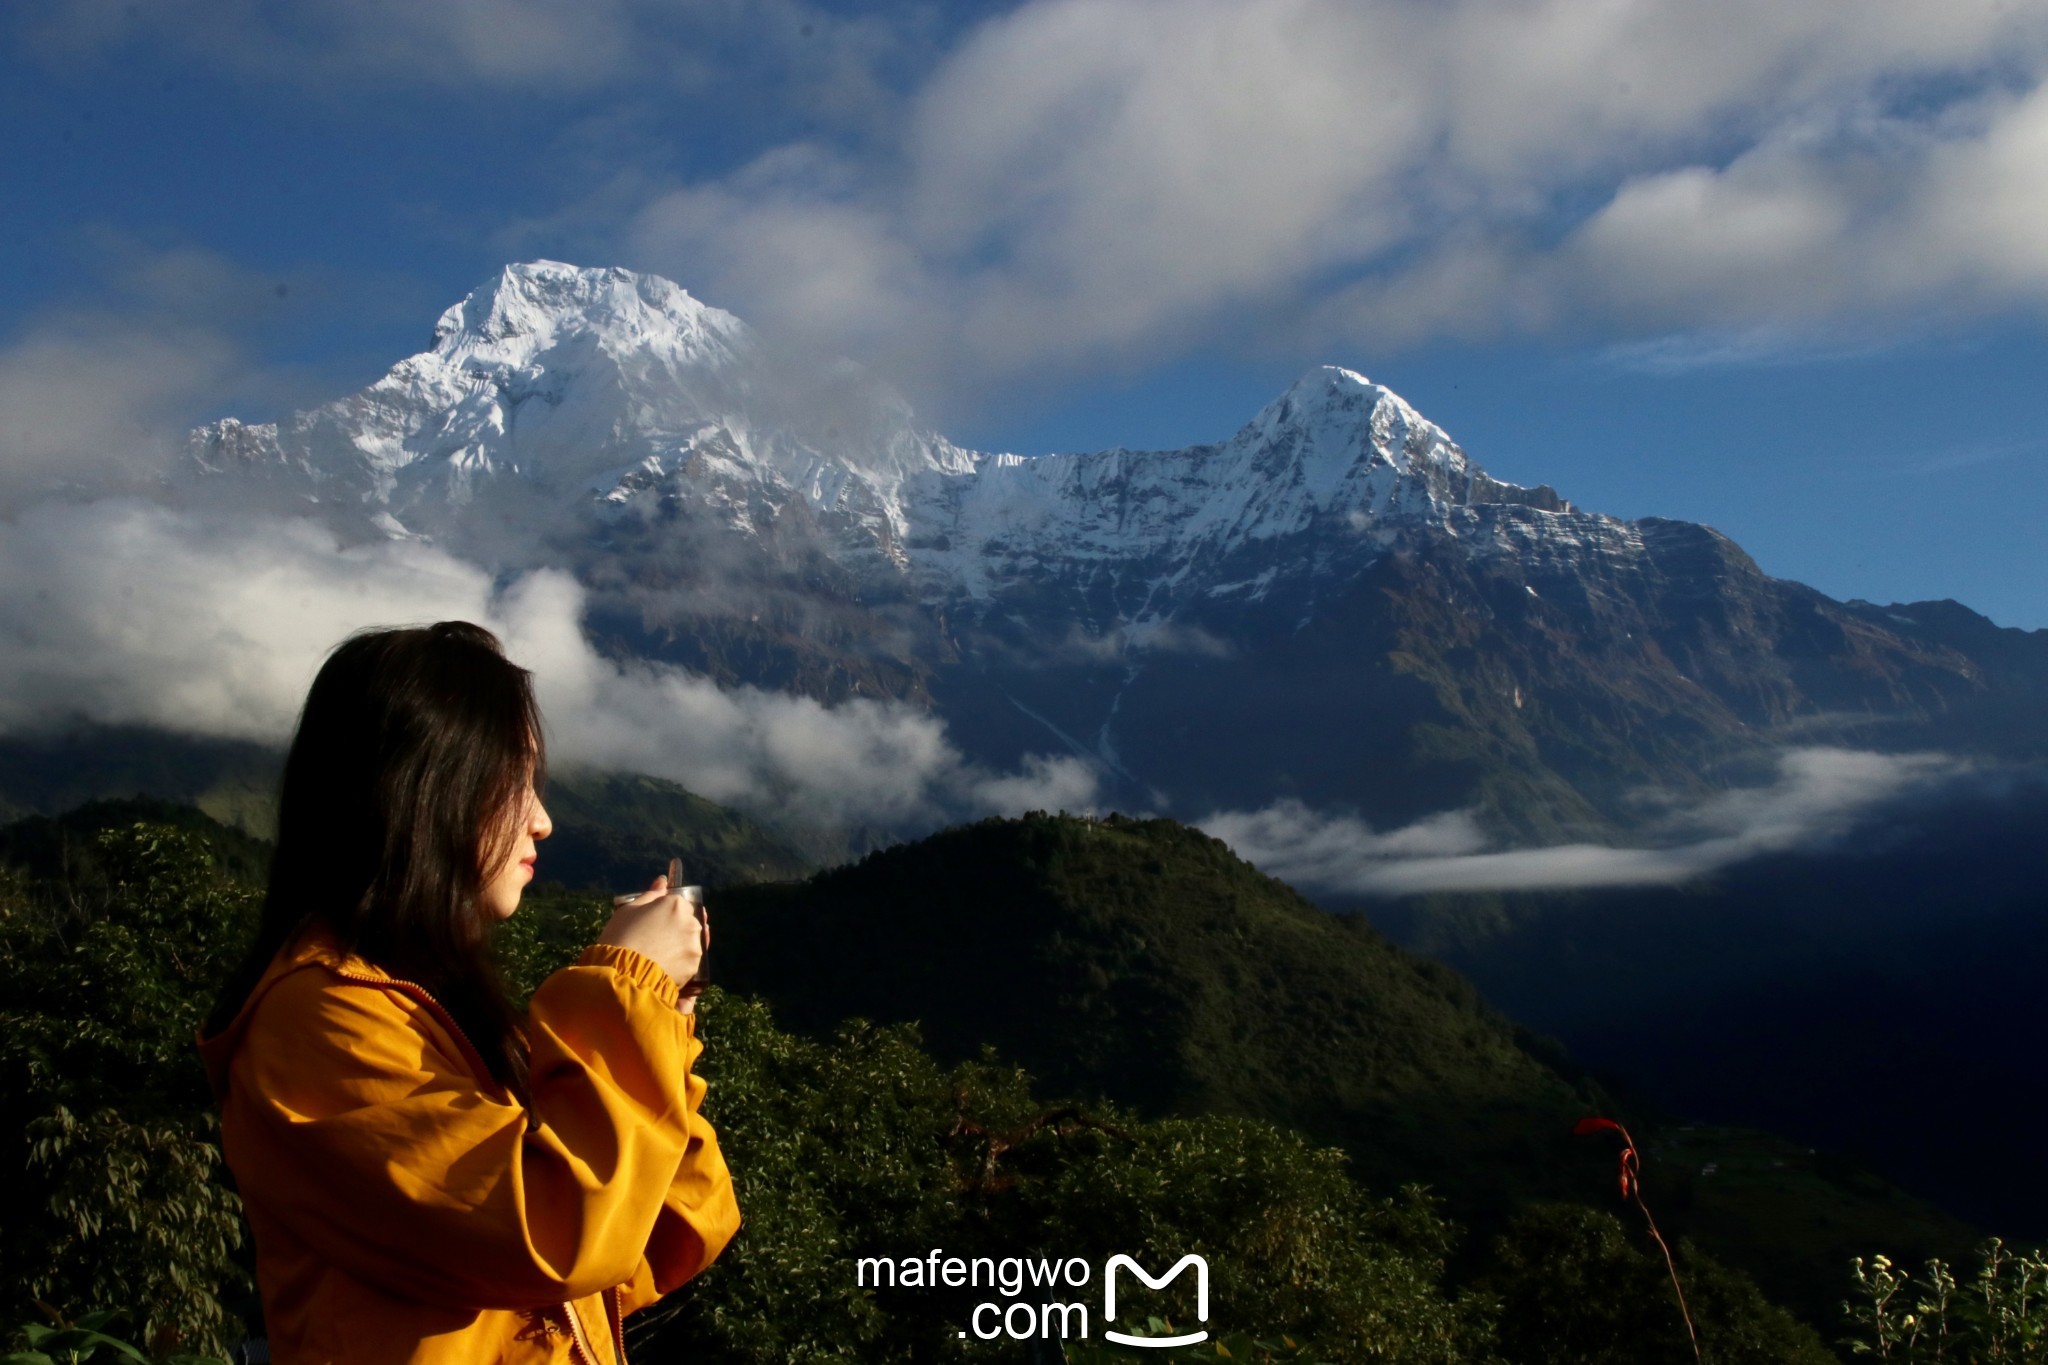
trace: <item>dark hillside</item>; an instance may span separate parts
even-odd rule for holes
[[[56,734],[0,736],[0,820],[36,814],[54,816],[94,800],[148,797],[198,808],[216,820],[266,839],[274,833],[275,787],[282,760],[282,752],[249,742],[198,738],[146,727],[82,725]]]
[[[1487,1009],[1457,974],[1353,929],[1235,857],[1220,841],[1170,821],[1033,816],[962,826],[798,883],[730,891],[715,906],[719,980],[734,989],[766,996],[795,1027],[819,1032],[854,1014],[888,1022],[918,1019],[935,1054],[963,1059],[990,1043],[1062,1094],[1106,1096],[1153,1114],[1232,1113],[1268,1119],[1352,1150],[1368,1182],[1430,1179],[1460,1204],[1488,1204],[1570,1167],[1569,1123],[1598,1100],[1524,1048],[1514,1027]]]
[[[0,827],[0,864],[15,868],[40,881],[77,889],[97,885],[105,876],[97,838],[102,832],[127,829],[138,823],[169,827],[193,837],[224,874],[246,886],[259,886],[267,879],[272,845],[235,827],[223,824],[193,806],[144,797],[91,801],[57,816],[32,815]]]
[[[1395,947],[1359,917],[1330,914],[1238,859],[1220,841],[1172,821],[1031,816],[959,827],[797,883],[732,889],[715,899],[715,978],[728,987],[767,998],[790,1025],[819,1038],[850,1015],[891,1023],[915,1020],[938,1058],[973,1058],[985,1045],[1036,1075],[1050,1095],[1105,1096],[1151,1114],[1239,1114],[1267,1120],[1345,1149],[1368,1186],[1425,1181],[1482,1230],[1533,1198],[1605,1204],[1612,1194],[1611,1152],[1566,1136],[1581,1114],[1621,1110],[1645,1141],[1646,1179],[1668,1229],[1758,1274],[1768,1289],[1825,1327],[1834,1321],[1849,1257],[1883,1246],[1896,1254],[1956,1256],[1971,1244],[1973,1232],[1850,1162],[1749,1131],[1681,1128],[1637,1102],[1603,1093],[1561,1049],[1497,1015],[1458,972]]]
[[[1844,1150],[1970,1219],[2028,1238],[2048,1236],[2048,1176],[2038,1156],[2048,1108],[2038,1081],[2039,1000],[2048,962],[2048,779],[2038,776],[1984,782],[1881,813],[1830,848],[1760,857],[1692,887],[1429,897],[1370,907],[1371,918],[1410,946],[1452,962],[1515,1018],[1562,1039],[1577,1058],[1617,1075],[1688,1118],[1768,1128],[1808,1145]]]
[[[1409,1190],[1390,1198],[1357,1184],[1338,1153],[1260,1121],[1232,1116],[1149,1119],[1107,1102],[1078,1114],[1001,1059],[938,1066],[911,1029],[844,1022],[819,1041],[784,1033],[761,1002],[714,987],[703,1000],[705,1109],[738,1181],[746,1223],[712,1268],[625,1328],[634,1357],[754,1365],[848,1360],[920,1365],[1022,1357],[967,1338],[981,1299],[1028,1310],[1042,1297],[1022,1273],[999,1288],[915,1279],[862,1289],[850,1261],[866,1254],[915,1264],[933,1246],[1014,1266],[1054,1253],[1091,1265],[1128,1253],[1151,1265],[1193,1248],[1215,1269],[1202,1291],[1216,1358],[1458,1365],[1551,1361],[1677,1362],[1691,1357],[1655,1255],[1613,1214],[1557,1205],[1516,1220],[1496,1242],[1446,1221],[1434,1201]],[[263,1325],[249,1275],[250,1248],[191,1037],[248,929],[257,894],[218,866],[206,817],[165,812],[171,821],[113,824],[90,841],[101,879],[96,891],[0,869],[0,1090],[15,1124],[0,1128],[0,1187],[13,1235],[0,1244],[0,1312],[16,1325],[56,1314],[117,1314],[121,1335],[223,1358]],[[1812,1365],[1833,1359],[1817,1334],[1768,1302],[1744,1276],[1701,1254],[1680,1251],[1709,1359]],[[498,943],[522,992],[575,955],[610,909],[604,898],[555,888],[530,896]],[[1131,1313],[1187,1319],[1191,1284],[1129,1301]],[[59,824],[69,838],[111,811]],[[1071,1343],[1067,1359],[1107,1358]]]

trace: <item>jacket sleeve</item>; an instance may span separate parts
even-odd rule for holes
[[[701,1116],[700,1108],[707,1086],[694,1067],[703,1045],[695,1035],[695,1014],[684,1015],[686,1038],[685,1102],[690,1130],[683,1158],[669,1188],[642,1261],[631,1280],[622,1287],[621,1313],[630,1313],[647,1306],[695,1277],[718,1255],[742,1223],[731,1178],[711,1125]]]
[[[317,968],[290,973],[266,995],[235,1060],[229,1113],[240,1133],[224,1132],[244,1191],[318,1254],[349,1274],[397,1294],[479,1308],[527,1308],[566,1301],[629,1282],[649,1255],[696,1134],[687,1103],[694,1028],[675,1008],[676,985],[657,963],[629,950],[599,945],[542,984],[529,1009],[530,1108],[475,1076],[466,1042],[449,1031],[436,1008],[385,985],[352,983]],[[668,1254],[701,1270],[732,1235],[729,1185],[696,1240]]]

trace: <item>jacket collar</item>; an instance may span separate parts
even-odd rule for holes
[[[311,967],[321,967],[360,979],[365,977],[386,982],[396,982],[386,971],[357,954],[344,951],[334,933],[323,923],[316,921],[301,930],[281,948],[253,988],[233,1019],[215,1035],[197,1035],[198,1050],[217,1103],[226,1097],[228,1071],[234,1055],[262,998],[286,975]]]

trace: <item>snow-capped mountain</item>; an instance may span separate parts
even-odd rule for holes
[[[207,484],[279,491],[362,536],[427,536],[496,570],[562,564],[591,588],[596,627],[610,647],[680,660],[720,678],[837,697],[886,694],[939,708],[972,754],[1002,764],[1055,742],[1093,760],[1127,795],[1181,812],[1297,795],[1395,818],[1474,803],[1528,832],[1553,834],[1626,822],[1631,790],[1725,781],[1713,771],[1795,729],[1810,737],[1876,725],[1859,743],[1970,742],[1988,703],[2048,679],[2048,643],[2007,631],[1991,651],[1962,644],[1950,617],[1846,605],[1763,575],[1735,545],[1707,528],[1651,519],[1632,523],[1579,510],[1550,490],[1500,483],[1399,396],[1348,369],[1318,366],[1218,445],[1025,457],[967,451],[921,426],[903,401],[850,362],[809,362],[775,352],[740,321],[655,276],[538,261],[509,267],[440,317],[430,345],[363,391],[270,426],[221,421],[192,434],[191,470]]]
[[[842,523],[851,545],[863,537],[900,560],[905,482],[921,474],[972,469],[973,457],[913,425],[908,408],[847,363],[798,377],[785,375],[744,323],[660,277],[542,261],[512,266],[445,312],[434,327],[431,349],[402,361],[368,389],[277,423],[254,426],[227,419],[193,433],[191,455],[201,469],[285,472],[311,497],[363,513],[391,533],[443,533],[484,490],[507,481],[540,490],[560,506],[589,497],[620,505],[647,491],[682,494],[721,510],[732,527],[747,530],[765,498],[771,513],[791,497]]]
[[[1135,564],[1152,571],[1120,597],[1121,607],[1138,621],[1155,618],[1195,595],[1263,598],[1279,568],[1269,564],[1243,580],[1226,577],[1227,567],[1259,549],[1317,532],[1357,539],[1368,557],[1400,528],[1451,526],[1474,503],[1512,503],[1559,512],[1568,506],[1549,489],[1525,489],[1492,480],[1440,429],[1392,392],[1351,371],[1325,365],[1307,374],[1224,444],[1174,451],[1111,451],[1030,458],[1003,455],[978,459],[971,478],[921,481],[917,489],[939,491],[912,514],[928,535],[913,542],[915,563],[935,592],[987,599],[1015,580],[1096,573],[1124,579]]]
[[[545,491],[560,504],[589,499],[613,508],[666,499],[707,509],[731,531],[751,533],[795,503],[836,530],[834,550],[852,561],[874,556],[915,580],[925,596],[987,598],[1007,581],[1072,566],[1161,565],[1160,584],[1258,596],[1260,585],[1203,582],[1202,570],[1253,546],[1327,526],[1361,535],[1391,525],[1447,525],[1459,507],[1498,502],[1567,510],[1550,489],[1526,490],[1489,479],[1444,433],[1389,390],[1345,369],[1318,366],[1223,444],[1169,452],[1114,451],[1030,458],[969,452],[918,426],[907,405],[845,362],[805,376],[781,371],[746,324],[659,277],[538,262],[509,266],[438,320],[430,350],[404,360],[364,391],[271,425],[217,422],[193,434],[192,459],[206,471],[265,470],[297,478],[309,497],[362,513],[390,534],[444,532],[489,485],[515,481]]]

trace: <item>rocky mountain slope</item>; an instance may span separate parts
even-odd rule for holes
[[[1953,603],[1878,609],[1773,579],[1711,528],[1654,518],[1628,522],[1578,509],[1555,492],[1494,481],[1443,432],[1389,390],[1340,367],[1317,367],[1219,445],[1031,457],[970,452],[921,427],[904,403],[850,363],[803,364],[772,351],[740,321],[654,276],[539,262],[510,266],[440,318],[431,345],[362,392],[269,426],[222,421],[193,433],[190,469],[212,497],[284,498],[362,536],[425,536],[498,571],[566,565],[592,590],[591,631],[606,649],[681,662],[726,682],[789,688],[827,700],[882,695],[937,708],[971,756],[1007,766],[1029,752],[1070,751],[1097,765],[1109,800],[1192,815],[1291,797],[1395,821],[1462,806],[1525,838],[1612,832],[1639,820],[1639,792],[1693,793],[1746,780],[1788,741],[2038,755],[2048,746],[2048,632],[2004,631]]]

